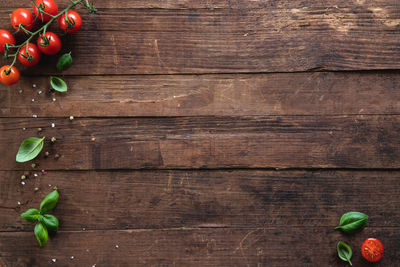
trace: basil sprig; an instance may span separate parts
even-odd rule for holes
[[[57,204],[59,197],[59,193],[56,187],[52,192],[45,197],[41,203],[40,210],[34,209],[30,209],[20,215],[22,218],[29,222],[33,222],[38,221],[34,228],[34,232],[40,246],[44,246],[48,240],[48,231],[57,232],[59,226],[59,222],[57,218],[50,214],[45,214],[54,209]]]
[[[349,246],[345,243],[341,241],[339,241],[337,245],[337,249],[338,257],[344,261],[348,262],[350,265],[351,267],[352,265],[351,259],[352,255],[352,250],[350,246]]]
[[[344,232],[348,234],[354,233],[363,229],[366,225],[368,220],[368,216],[366,214],[359,212],[349,212],[344,214],[343,214],[340,220],[339,225],[334,229],[340,229]]]
[[[16,161],[19,162],[26,162],[33,159],[37,157],[42,150],[43,149],[44,141],[45,137],[41,138],[32,137],[25,139],[21,144],[16,156]]]
[[[52,76],[50,78],[50,84],[52,88],[53,89],[59,92],[67,92],[68,87],[67,86],[66,82],[60,78]]]
[[[57,70],[59,71],[63,71],[69,68],[72,64],[72,59],[71,52],[68,53],[64,54],[59,58],[59,59],[56,65]]]

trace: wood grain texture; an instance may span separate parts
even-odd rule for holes
[[[400,114],[400,75],[396,72],[387,73],[369,72],[354,73],[338,72],[317,72],[311,73],[231,75],[177,75],[155,76],[71,76],[66,79],[70,88],[67,94],[48,94],[49,84],[47,77],[25,77],[16,87],[1,87],[0,92],[0,117],[31,117],[34,113],[40,117],[68,117],[72,115],[84,117],[135,116],[206,116],[215,115],[219,116],[250,115],[317,115],[374,114]],[[32,83],[38,87],[32,89]]]
[[[217,9],[221,8],[230,9],[257,8],[269,8],[273,7],[288,8],[292,8],[296,7],[301,8],[309,6],[330,7],[341,6],[339,7],[359,6],[361,7],[374,5],[379,6],[392,5],[396,3],[394,0],[376,0],[372,1],[358,0],[352,0],[348,1],[344,0],[327,0],[323,1],[309,0],[277,0],[273,1],[263,0],[194,0],[149,0],[145,1],[139,0],[97,0],[94,2],[96,7],[100,9],[114,8],[149,9],[200,9],[204,8],[209,9]],[[31,6],[31,2],[28,0],[12,1],[14,0],[1,0],[5,7],[21,7],[26,8]],[[67,1],[61,1],[58,6],[62,8],[67,6]]]
[[[9,267],[48,266],[103,266],[252,266],[345,266],[337,256],[336,247],[337,240],[344,240],[353,245],[354,253],[352,260],[355,266],[363,266],[367,264],[362,258],[358,249],[366,236],[379,236],[385,246],[385,255],[381,261],[373,266],[396,266],[400,255],[398,248],[400,236],[398,231],[394,231],[393,228],[373,228],[365,229],[363,233],[352,237],[344,236],[328,227],[284,227],[268,227],[257,229],[188,229],[99,231],[59,232],[44,249],[38,247],[32,233],[0,233],[0,248],[2,261]],[[56,263],[52,263],[52,259],[56,259]],[[69,258],[74,255],[73,261]]]
[[[363,211],[371,216],[367,227],[397,227],[400,219],[399,203],[399,189],[400,171],[265,171],[257,170],[215,171],[159,171],[65,172],[51,171],[44,175],[38,171],[31,171],[29,178],[25,180],[25,185],[21,185],[20,177],[24,172],[0,172],[0,231],[32,231],[32,224],[26,222],[18,215],[28,209],[39,207],[41,199],[50,192],[55,185],[59,188],[60,196],[59,204],[53,214],[59,218],[61,231],[97,230],[140,229],[197,228],[219,228],[306,227],[314,228],[323,227],[335,228],[342,213],[354,210]],[[34,177],[34,172],[40,176]]]
[[[334,6],[304,6],[298,9],[299,1],[295,1],[295,8],[275,6],[266,8],[246,9],[132,9],[110,8],[101,10],[97,17],[84,16],[85,23],[81,31],[75,35],[68,37],[63,51],[71,51],[75,58],[74,67],[69,69],[66,74],[86,75],[93,74],[165,74],[188,73],[237,73],[260,72],[288,72],[314,70],[352,70],[395,69],[399,67],[400,57],[398,42],[399,36],[397,29],[399,22],[399,10],[394,2],[390,5],[364,4],[341,8]],[[46,58],[40,66],[24,72],[25,75],[55,73],[56,57]],[[0,9],[0,25],[7,25],[9,21],[8,16],[12,9]]]
[[[400,138],[400,116],[363,116],[320,116],[214,117],[144,118],[76,119],[71,122],[68,118],[61,119],[5,118],[0,119],[0,154],[4,155],[0,160],[0,170],[19,170],[29,168],[30,164],[15,163],[15,155],[23,139],[32,136],[57,137],[56,144],[52,145],[47,141],[44,150],[50,152],[51,156],[45,160],[42,152],[38,161],[44,169],[69,170],[163,168],[251,168],[259,167],[292,168],[400,168]],[[56,152],[62,156],[57,160],[53,159]],[[40,134],[36,131],[40,127],[44,130]],[[55,128],[51,128],[51,123],[55,123]]]

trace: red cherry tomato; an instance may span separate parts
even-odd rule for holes
[[[27,45],[25,45],[21,48],[19,53],[18,55],[18,59],[21,63],[22,64],[26,66],[33,66],[40,62],[41,57],[41,53],[39,49],[35,44],[31,43],[28,44],[28,48],[29,56],[27,53],[26,49]]]
[[[6,30],[0,29],[0,53],[1,53],[5,52],[5,48],[4,45],[7,44],[14,45],[16,44],[14,36],[8,31]]]
[[[34,18],[32,14],[29,10],[23,8],[19,8],[15,10],[14,10],[12,14],[11,15],[11,23],[13,27],[13,28],[17,30],[19,25],[22,24],[26,30],[30,30],[33,28],[34,22]],[[23,30],[19,30],[19,32],[23,32]]]
[[[384,249],[383,245],[378,239],[374,238],[369,238],[364,241],[364,242],[361,247],[361,251],[363,256],[366,260],[371,262],[375,262],[379,261],[382,257],[384,253]]]
[[[65,13],[64,13],[59,17],[58,22],[59,26],[64,32],[67,31],[67,33],[74,33],[78,31],[81,28],[82,22],[81,16],[75,11],[73,10],[71,10],[67,12],[67,20],[65,17]]]
[[[10,65],[6,65],[0,68],[0,80],[3,84],[8,85],[12,85],[18,82],[20,78],[20,73],[18,69],[14,66],[12,67],[10,72],[8,74],[8,71],[10,67]]]
[[[42,34],[38,37],[37,44],[41,52],[47,55],[54,55],[58,53],[61,49],[61,41],[57,34],[50,32],[46,32],[44,36]]]
[[[34,12],[35,16],[39,18],[41,21],[46,22],[51,20],[52,19],[49,15],[45,14],[39,13],[37,6],[39,6],[43,7],[43,11],[51,15],[56,16],[58,13],[58,7],[56,3],[52,0],[36,0],[35,3],[37,5],[34,5]]]

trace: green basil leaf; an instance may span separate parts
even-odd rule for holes
[[[54,209],[57,204],[59,196],[57,189],[55,189],[55,190],[46,196],[43,200],[40,205],[40,213],[43,214],[44,214]]]
[[[71,52],[69,53],[63,54],[59,59],[57,63],[56,67],[58,71],[63,71],[69,68],[72,64],[72,59]]]
[[[368,216],[366,214],[359,212],[350,212],[343,214],[340,220],[339,225],[334,229],[340,229],[344,232],[349,234],[362,230],[366,225],[368,220]]]
[[[59,226],[59,222],[57,218],[55,216],[48,214],[44,214],[46,215],[39,215],[39,221],[44,224],[49,231],[57,232]]]
[[[67,92],[67,84],[62,79],[57,77],[51,76],[50,79],[50,84],[53,89],[59,92]]]
[[[34,232],[36,237],[38,241],[40,246],[44,246],[47,243],[48,239],[48,232],[46,228],[41,222],[37,223],[34,229]]]
[[[33,222],[37,220],[40,213],[39,212],[37,209],[30,209],[25,212],[21,214],[21,217],[27,221],[29,222]]]
[[[41,138],[32,137],[25,139],[20,146],[20,147],[16,156],[16,161],[19,162],[26,162],[33,159],[38,156],[38,155],[41,151],[43,149],[44,141],[45,137]]]
[[[352,266],[351,258],[352,256],[352,249],[345,243],[341,241],[339,241],[337,245],[337,250],[339,258],[347,262]]]

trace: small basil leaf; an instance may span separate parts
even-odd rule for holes
[[[44,141],[45,137],[41,138],[31,137],[26,139],[21,143],[20,147],[16,156],[16,161],[19,162],[26,162],[33,159],[38,156],[38,155],[41,151],[43,148]]]
[[[50,84],[53,89],[59,92],[66,92],[68,88],[67,89],[67,84],[62,79],[57,77],[51,76],[50,79]]]
[[[71,52],[69,53],[63,54],[59,59],[57,63],[56,67],[58,71],[63,71],[69,68],[72,64],[72,59]]]
[[[55,216],[48,214],[44,214],[46,215],[39,215],[39,221],[44,224],[49,231],[57,232],[59,226],[59,222],[57,218]]]
[[[47,243],[48,239],[48,232],[46,228],[41,222],[37,223],[34,229],[34,232],[36,237],[38,241],[40,246],[44,246]]]
[[[27,221],[29,222],[33,222],[37,220],[40,213],[39,212],[37,209],[30,209],[25,212],[21,214],[21,217]]]
[[[351,258],[352,256],[352,249],[345,243],[341,241],[339,241],[337,245],[337,250],[339,258],[347,262],[352,266]]]
[[[40,205],[40,213],[43,214],[44,214],[54,209],[57,204],[59,196],[57,189],[55,189],[55,190],[46,196],[43,200]]]
[[[339,225],[334,229],[340,229],[344,232],[349,234],[362,230],[366,225],[368,220],[368,216],[366,214],[359,212],[350,212],[343,214],[340,220]]]

